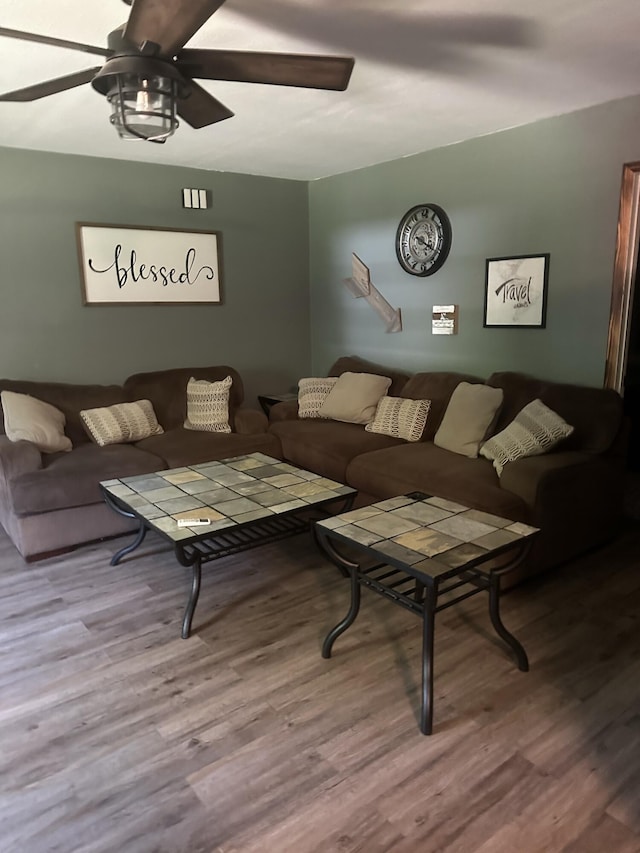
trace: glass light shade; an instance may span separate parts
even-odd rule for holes
[[[114,83],[106,96],[113,110],[110,119],[121,138],[129,140],[140,139],[151,141],[162,142],[176,131],[178,124],[176,117],[176,106],[177,88],[176,81],[162,76],[149,76],[133,73],[114,74]]]

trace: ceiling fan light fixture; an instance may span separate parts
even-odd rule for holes
[[[177,85],[176,81],[163,77],[146,77],[134,74],[115,75],[114,84],[107,94],[107,99],[111,106],[110,120],[123,140],[143,140],[155,142],[163,142],[176,131],[179,123],[176,117]]]
[[[148,57],[124,55],[111,58],[92,81],[92,86],[106,97],[111,107],[110,120],[123,140],[141,140],[155,142],[163,142],[176,131],[179,123],[176,117],[177,101],[188,93],[188,83],[170,62]]]

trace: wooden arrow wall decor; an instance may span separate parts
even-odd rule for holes
[[[343,280],[354,298],[364,298],[379,315],[385,324],[387,333],[402,332],[402,321],[400,308],[394,309],[381,294],[371,281],[369,269],[355,253],[352,253],[352,277]]]

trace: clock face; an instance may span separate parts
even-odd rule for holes
[[[396,254],[401,265],[410,275],[427,276],[433,274],[444,264],[450,249],[452,237],[451,225],[446,213],[441,207],[433,204],[424,204],[413,207],[402,217],[396,233]]]

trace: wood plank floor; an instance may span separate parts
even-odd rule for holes
[[[528,650],[532,671],[521,674],[491,630],[482,595],[440,615],[437,620],[434,735],[426,738],[418,732],[420,624],[415,616],[366,591],[357,623],[336,642],[330,662],[320,658],[321,639],[348,608],[348,583],[319,554],[306,535],[207,566],[191,639],[179,639],[189,578],[166,547],[154,537],[120,566],[111,568],[108,561],[123,539],[81,548],[71,554],[26,566],[4,534],[0,534],[0,853],[356,853],[503,853],[638,853],[640,849],[640,524],[635,523],[611,545],[553,574],[511,591],[504,599],[503,618]]]

